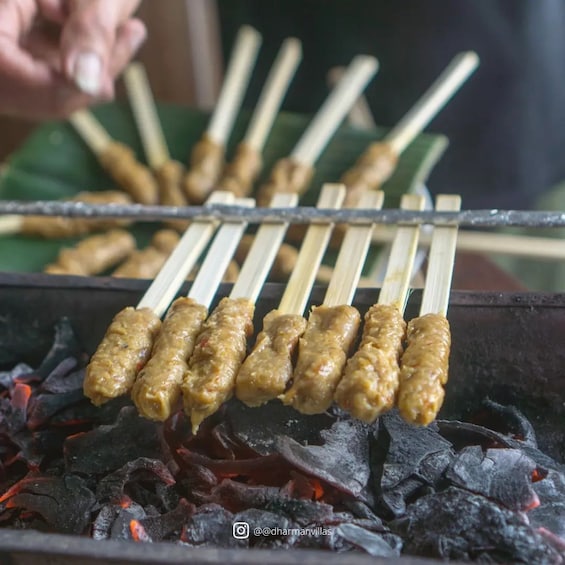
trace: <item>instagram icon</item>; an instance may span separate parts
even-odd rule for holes
[[[234,522],[232,528],[232,532],[233,538],[238,539],[248,539],[250,534],[250,530],[248,522]]]

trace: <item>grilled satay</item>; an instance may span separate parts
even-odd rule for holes
[[[191,154],[188,173],[187,171],[183,183],[183,189],[186,196],[190,202],[197,204],[201,204],[214,188],[219,180],[224,164],[225,150],[225,146],[213,140],[209,135],[205,134],[202,138],[194,147]]]
[[[137,375],[148,360],[155,338],[161,326],[161,318],[203,250],[214,232],[215,224],[212,220],[198,220],[191,224],[159,273],[138,304],[136,308],[128,307],[117,314],[93,356],[87,368],[84,387],[85,395],[98,405],[111,399],[129,393]],[[214,201],[226,203],[232,200],[231,195],[224,193],[215,195]]]
[[[143,416],[153,420],[165,420],[179,405],[181,394],[181,382],[188,367],[186,363],[193,352],[197,337],[208,314],[208,310],[238,242],[246,228],[246,222],[230,222],[224,224],[219,230],[198,273],[187,298],[179,298],[173,303],[168,312],[151,354],[151,358],[136,380],[132,392],[132,397],[139,411]],[[243,199],[238,204],[250,206],[254,204],[253,200]]]
[[[205,323],[196,343],[182,387],[185,411],[190,417],[194,433],[203,420],[214,412],[233,395],[237,374],[247,351],[247,340],[253,332],[253,319],[255,303],[265,280],[287,227],[285,223],[269,223],[260,226],[253,245],[229,296],[223,299]],[[270,205],[275,206],[296,205],[297,200],[295,195],[278,195]]]
[[[177,161],[170,159],[162,164],[155,172],[156,177],[159,188],[159,200],[160,204],[168,206],[187,206],[189,202],[182,190],[182,184],[185,171],[183,165]],[[185,220],[170,220],[165,223],[171,227],[179,231],[184,231],[187,227],[189,222]]]
[[[263,329],[258,335],[252,351],[245,360],[238,373],[236,381],[236,397],[249,406],[258,406],[283,394],[292,378],[294,354],[300,337],[304,332],[307,323],[303,315],[313,284],[330,236],[332,225],[327,224],[309,226],[300,251],[293,265],[293,269],[278,308],[267,314],[263,321]],[[319,208],[338,208],[343,200],[346,191],[342,185],[325,185],[322,189],[318,203]]]
[[[105,231],[116,227],[128,225],[129,221],[125,220],[102,218],[94,218],[90,219],[63,217],[23,216],[19,232],[25,235],[52,239],[77,237],[98,231]],[[102,191],[98,192],[81,192],[70,199],[71,201],[82,202],[90,204],[128,204],[132,201],[127,194],[117,191]]]
[[[59,254],[56,263],[46,266],[44,272],[54,274],[67,274],[87,276],[100,274],[122,261],[135,249],[135,239],[128,231],[116,229],[104,234],[92,236],[81,241],[75,247],[62,249]]]
[[[119,277],[150,279],[154,278],[162,267],[171,253],[178,243],[180,239],[179,235],[174,230],[159,230],[153,237],[151,244],[142,250],[137,250],[132,253],[125,262],[120,265],[112,274],[112,276]]]
[[[406,324],[403,318],[404,306],[407,300],[410,280],[412,275],[414,259],[416,254],[419,232],[419,226],[400,226],[396,233],[378,303],[372,306],[366,314],[361,342],[356,352],[348,361],[334,396],[336,403],[353,416],[366,422],[372,422],[380,415],[394,407],[399,386],[400,372],[400,358],[406,333]],[[401,202],[401,208],[405,210],[422,210],[424,205],[424,198],[414,195],[404,195]]]
[[[350,305],[357,286],[369,247],[374,225],[353,225],[349,227],[338,256],[334,273],[321,306],[312,309],[304,335],[299,340],[298,355],[291,386],[280,398],[283,402],[306,414],[312,414],[324,412],[331,406],[334,393],[342,374],[350,348],[356,338],[360,322],[360,313]],[[372,192],[364,194],[358,205],[362,208],[381,208],[384,196],[382,192]]]
[[[446,317],[455,255],[457,235],[457,226],[435,226],[433,234],[426,280],[419,317],[409,322],[407,332],[407,345],[401,360],[400,384],[398,396],[398,406],[401,416],[407,421],[414,424],[427,425],[435,418],[442,404],[445,395],[444,386],[447,382],[450,345],[451,341],[449,324]],[[436,211],[459,211],[461,202],[460,197],[453,195],[439,195],[436,201]]]
[[[363,56],[356,56],[341,79],[332,91],[312,120],[289,156],[278,160],[275,164],[266,183],[258,189],[257,204],[261,206],[271,201],[274,194],[285,193],[303,194],[308,187],[313,176],[315,163],[349,110],[377,70],[378,62],[373,57]]]
[[[137,202],[150,205],[158,203],[158,189],[156,181],[148,168],[137,161],[134,153],[130,148],[123,144],[112,140],[98,156],[101,164],[115,181]]]

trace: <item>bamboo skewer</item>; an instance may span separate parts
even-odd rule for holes
[[[376,73],[378,69],[378,62],[374,57],[366,56],[357,56],[353,60],[340,81],[330,94],[316,114],[288,157],[278,160],[272,169],[269,180],[259,189],[258,198],[259,205],[269,202],[273,194],[280,192],[294,192],[300,195],[305,191],[312,177],[314,165],[344,118],[351,106]]]
[[[253,320],[255,304],[283,238],[288,225],[285,221],[262,224],[236,281],[228,297],[222,299],[205,323],[197,339],[182,386],[185,412],[190,415],[194,434],[204,419],[215,412],[233,394],[236,376],[247,350],[247,340],[253,332]],[[297,199],[296,195],[282,194],[273,199],[272,206],[296,205]]]
[[[372,143],[360,157],[353,167],[344,173],[341,180],[348,187],[348,193],[346,199],[346,205],[352,205],[363,191],[378,189],[393,174],[399,157],[410,143],[417,137],[434,117],[440,111],[478,66],[479,62],[477,54],[473,52],[465,52],[457,55],[443,72],[412,108],[386,136],[382,141]]]
[[[293,374],[293,384],[280,398],[285,403],[306,414],[322,413],[330,407],[347,358],[348,351],[356,337],[360,321],[360,314],[351,304],[369,248],[374,224],[353,225],[348,228],[339,252],[333,275],[321,306],[313,308],[304,333],[299,342],[298,357]],[[379,191],[371,191],[362,195],[357,206],[368,209],[381,209],[385,194]]]
[[[264,146],[282,102],[302,57],[302,50],[300,41],[294,38],[287,38],[283,43],[268,76],[242,142],[237,146],[234,158],[226,165],[218,185],[222,189],[231,191],[240,197],[250,193],[262,167],[261,156]]]
[[[83,386],[85,395],[96,405],[102,404],[113,398],[127,394],[131,389],[139,372],[148,360],[156,337],[161,327],[161,317],[165,312],[198,259],[217,226],[217,222],[209,219],[193,221],[188,228],[156,277],[135,308],[129,307],[122,310],[116,315],[87,367]],[[230,193],[217,191],[209,197],[207,204],[234,202],[234,196]]]
[[[188,368],[187,362],[193,351],[197,337],[208,314],[209,309],[239,241],[246,228],[246,222],[225,222],[219,229],[191,286],[187,297],[180,297],[172,303],[152,347],[150,359],[137,376],[132,388],[132,397],[141,415],[152,420],[164,421],[177,409],[181,398],[181,386],[185,372]],[[254,206],[254,199],[241,199],[240,205]]]
[[[213,189],[221,174],[224,161],[225,148],[235,120],[243,99],[259,49],[262,39],[261,35],[255,30],[249,26],[243,26],[238,33],[218,100],[207,128],[199,142],[195,145],[191,152],[189,169],[184,182],[184,191],[190,202],[200,203]]]
[[[406,324],[403,318],[418,242],[420,226],[401,226],[397,229],[390,256],[384,281],[379,296],[378,302],[371,307],[366,314],[361,342],[355,354],[348,360],[342,377],[336,389],[334,397],[338,405],[353,416],[366,422],[372,422],[381,414],[391,409],[394,405],[399,386],[400,372],[400,361],[406,330]],[[416,195],[403,195],[401,209],[420,210],[424,207],[424,198]]]
[[[298,340],[304,331],[306,323],[303,313],[315,281],[316,275],[331,235],[332,225],[313,225],[309,226],[292,273],[277,309],[272,311],[264,318],[262,330],[258,336],[254,348],[239,370],[236,381],[236,396],[249,406],[257,406],[277,397],[283,393],[292,375],[292,359]],[[343,185],[323,185],[317,207],[322,208],[339,208],[346,193]]]
[[[450,345],[451,341],[449,324],[446,317],[448,306],[456,247],[458,226],[435,226],[433,234],[426,279],[419,316],[409,322],[407,332],[407,345],[401,360],[400,384],[398,398],[398,406],[401,416],[407,421],[414,424],[427,425],[435,418],[443,402],[445,392],[443,387],[447,383]],[[456,211],[460,210],[461,198],[456,195],[440,195],[436,201],[436,211]]]
[[[158,200],[158,189],[155,181],[148,168],[137,161],[133,152],[129,147],[112,139],[92,113],[87,110],[80,110],[75,112],[70,116],[69,121],[95,155],[100,163],[121,188],[131,195],[134,200],[143,204],[155,204]]]

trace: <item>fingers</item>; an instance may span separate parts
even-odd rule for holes
[[[63,69],[67,77],[76,84],[79,89],[92,96],[103,94],[114,77],[113,70],[124,66],[124,58],[129,59],[145,39],[145,28],[138,20],[130,20],[130,15],[137,7],[139,0],[68,0],[69,11],[67,20],[64,26],[61,41]],[[115,62],[114,57],[120,57]]]

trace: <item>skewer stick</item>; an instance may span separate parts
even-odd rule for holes
[[[333,228],[333,224],[311,224],[306,233],[294,268],[285,289],[278,308],[281,314],[302,314],[305,308],[313,286]],[[338,209],[341,205],[345,196],[345,188],[338,184],[326,184],[322,188],[317,205],[318,208],[333,209]]]
[[[254,241],[239,274],[238,278],[230,293],[230,298],[234,299],[241,298],[246,298],[254,303],[259,295],[285,234],[288,224],[283,222],[278,223],[263,223],[257,231]],[[273,197],[271,207],[296,206],[298,200],[296,194],[278,194]]]
[[[243,26],[238,33],[233,51],[217,103],[207,129],[207,134],[210,139],[219,145],[225,145],[243,98],[262,40],[261,35],[250,26]]]
[[[146,157],[151,168],[156,171],[165,163],[171,159],[165,136],[158,115],[154,99],[144,66],[139,61],[131,64],[125,69],[124,80],[127,92],[130,99],[135,120],[139,130]]]
[[[304,164],[311,165],[316,161],[326,146],[335,131],[343,120],[346,114],[378,70],[378,62],[376,58],[369,56],[361,55],[355,57],[334,89],[330,94],[310,123],[307,129],[291,153],[291,159]]]
[[[394,239],[385,276],[379,296],[378,304],[385,305],[395,305],[402,314],[406,305],[411,277],[418,245],[420,226],[399,226]],[[423,196],[405,194],[401,199],[401,209],[419,211],[424,210],[425,202]]]
[[[0,236],[5,235],[10,235],[19,233],[22,229],[23,225],[23,216],[9,215],[7,216],[0,217]]]
[[[351,303],[356,290],[370,245],[374,224],[365,225],[357,224],[348,227],[335,264],[334,273],[325,295],[323,305],[331,307]],[[384,200],[384,194],[380,191],[372,191],[363,194],[358,204],[360,208],[381,210]]]
[[[420,316],[432,313],[446,316],[447,312],[454,264],[458,231],[457,226],[438,226],[434,228],[428,262],[428,266],[423,296],[420,311]],[[460,211],[461,197],[457,195],[438,195],[436,202],[436,211],[441,212]]]
[[[173,252],[138,304],[136,309],[149,308],[160,317],[164,314],[201,254],[217,226],[216,222],[208,220],[198,220],[191,223]],[[218,204],[231,204],[235,197],[230,193],[216,191],[208,198],[207,205]]]
[[[388,134],[384,140],[391,146],[396,154],[401,154],[404,150],[446,104],[479,65],[479,57],[475,52],[470,51],[457,54],[451,62],[426,92],[412,108]]]
[[[97,156],[102,154],[108,147],[112,141],[112,139],[91,112],[87,110],[78,110],[69,117],[70,122],[88,146]]]
[[[276,116],[302,57],[302,49],[301,42],[294,37],[285,39],[270,71],[245,135],[244,142],[251,148],[258,152],[262,151]]]
[[[209,308],[224,274],[233,256],[241,238],[247,226],[247,222],[225,222],[218,231],[210,247],[194,281],[190,289],[188,296],[207,308]],[[252,208],[256,203],[252,198],[236,199],[235,204]]]

